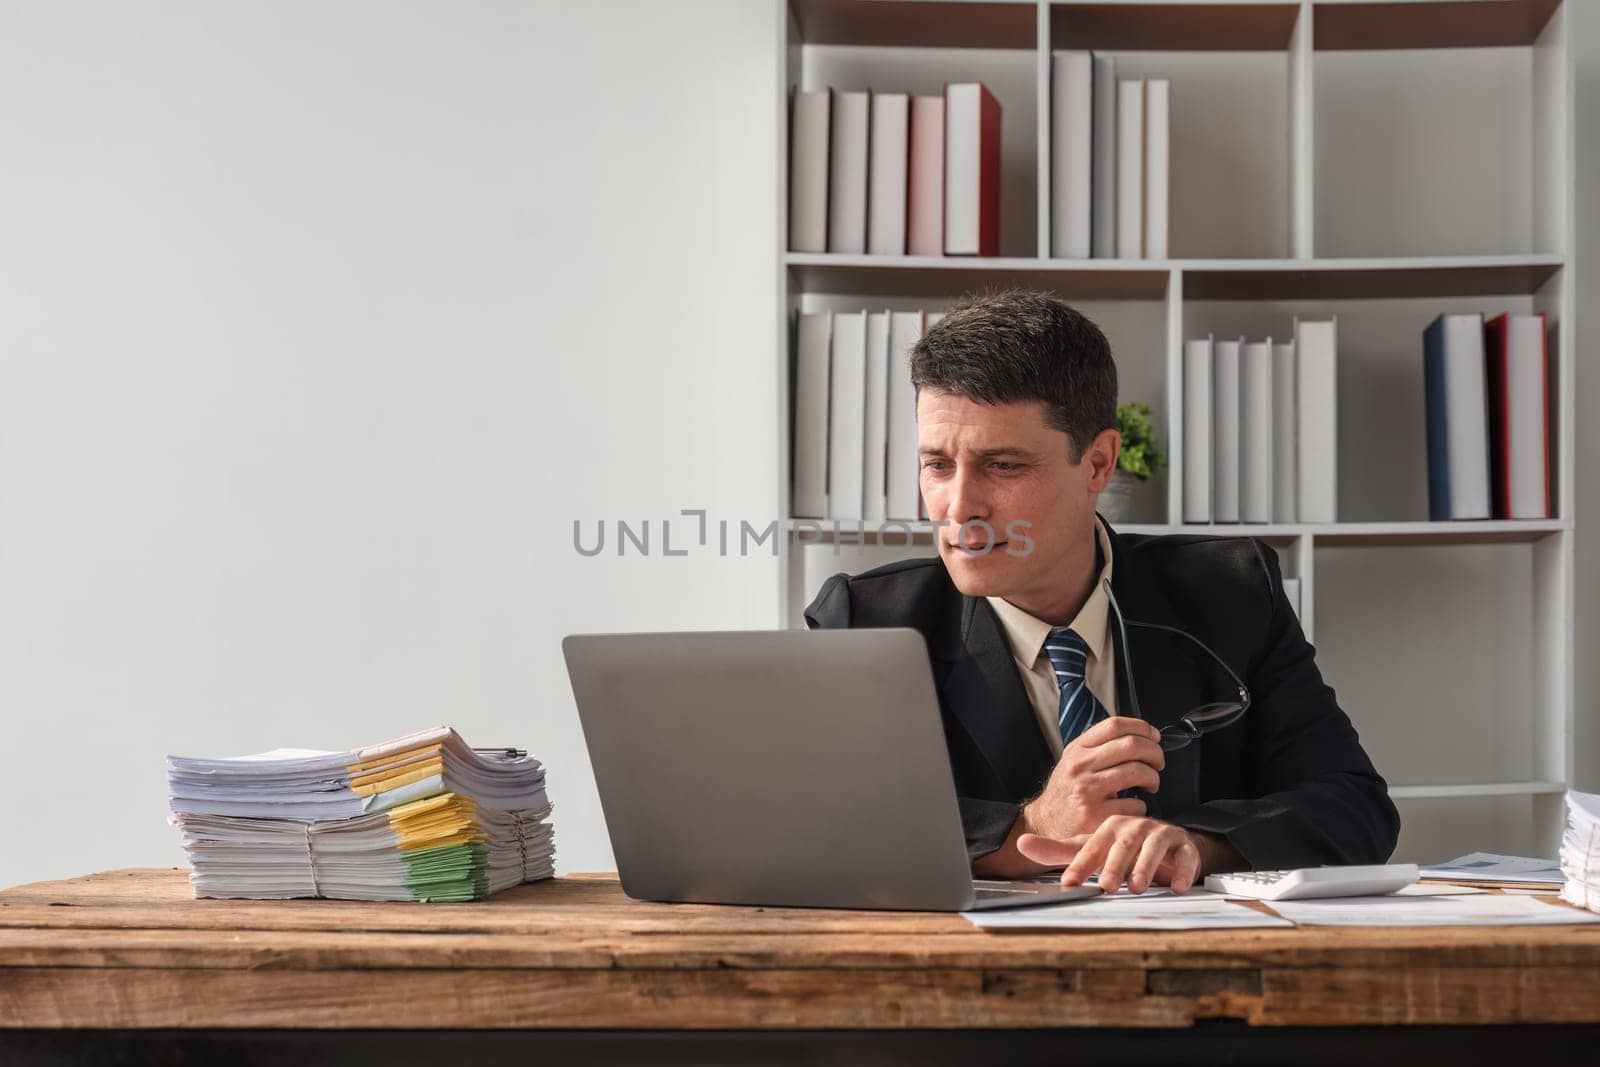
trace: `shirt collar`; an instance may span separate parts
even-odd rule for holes
[[[1108,602],[1102,583],[1111,580],[1113,561],[1109,536],[1104,525],[1096,514],[1095,525],[1097,544],[1102,561],[1101,569],[1090,595],[1068,626],[1085,641],[1090,656],[1097,661],[1109,653],[1108,632]],[[1017,661],[1031,668],[1040,655],[1044,642],[1054,627],[1002,598],[993,596],[985,598],[994,610]]]

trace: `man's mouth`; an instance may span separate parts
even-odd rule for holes
[[[1008,544],[1006,541],[981,541],[970,544],[947,543],[948,547],[954,550],[958,550],[968,554],[983,554]]]

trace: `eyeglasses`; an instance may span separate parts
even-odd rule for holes
[[[1217,653],[1195,636],[1183,630],[1159,624],[1125,621],[1108,579],[1101,582],[1112,611],[1122,647],[1127,676],[1128,700],[1133,716],[1143,719],[1134,682],[1134,673],[1126,628],[1131,627],[1165,631],[1185,638],[1201,648],[1224,670],[1237,686],[1237,700],[1208,703],[1195,708],[1182,716],[1178,723],[1161,729],[1159,744],[1163,751],[1173,751],[1184,748],[1206,734],[1234,724],[1242,717],[1251,704],[1250,692],[1241,679]]]

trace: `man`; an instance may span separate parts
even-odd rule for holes
[[[811,628],[910,626],[927,638],[974,875],[1020,877],[1065,864],[1062,880],[1071,885],[1094,875],[1113,891],[1125,880],[1133,893],[1159,883],[1182,893],[1211,871],[1385,862],[1394,848],[1400,820],[1380,778],[1314,662],[1314,653],[1284,595],[1276,552],[1253,538],[1119,535],[1097,515],[1094,504],[1117,467],[1116,373],[1106,338],[1094,324],[1059,300],[1041,293],[1015,291],[965,300],[925,334],[910,356],[917,411],[921,487],[939,556],[829,578],[805,613]],[[1241,719],[1174,751],[1163,752],[1158,733],[1202,705],[1241,699],[1228,667],[1248,688],[1249,706]],[[1107,580],[1127,623],[1122,638],[1102,583]],[[1128,715],[1133,692],[1146,720]],[[1185,633],[1214,650],[1226,669]]]

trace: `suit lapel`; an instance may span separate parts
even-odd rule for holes
[[[960,722],[1011,797],[1019,801],[1038,792],[1054,764],[999,623],[986,599],[960,595],[958,619],[949,619],[931,650],[937,669],[947,671],[941,686],[953,715]]]

